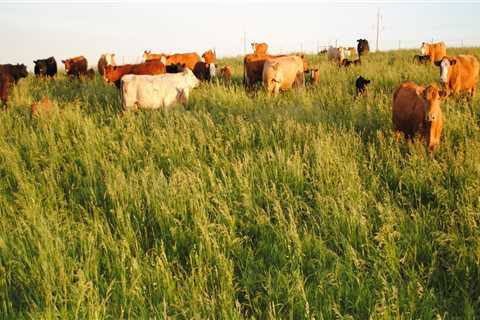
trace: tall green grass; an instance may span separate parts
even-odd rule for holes
[[[395,142],[391,127],[391,96],[398,83],[408,79],[427,84],[438,80],[438,68],[412,64],[413,50],[371,54],[360,66],[345,70],[329,64],[323,56],[309,56],[310,63],[320,68],[322,84],[270,98],[262,91],[247,94],[242,87],[242,58],[219,61],[234,66],[234,84],[228,87],[216,81],[194,90],[186,110],[180,107],[167,111],[129,113],[121,117],[117,89],[104,84],[100,78],[92,82],[69,81],[62,75],[50,82],[27,77],[13,90],[8,110],[0,114],[0,318],[154,318],[241,319],[245,318],[346,319],[473,319],[480,316],[480,123],[479,97],[471,101],[452,97],[441,104],[446,121],[439,150],[430,155],[421,143]],[[46,95],[54,102],[55,110],[37,119],[30,118],[29,105]],[[354,80],[360,74],[372,81],[368,96],[354,100]],[[480,50],[464,48],[451,53],[469,52],[480,56]]]

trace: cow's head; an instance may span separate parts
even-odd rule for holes
[[[183,72],[182,73],[186,80],[186,83],[189,88],[193,88],[197,87],[200,83],[200,81],[189,68],[185,68]]]
[[[216,55],[215,51],[211,50],[209,50],[202,54],[202,57],[206,63],[214,63],[216,60]]]
[[[115,54],[113,53],[106,53],[108,54],[104,54],[105,60],[107,65],[116,65],[115,58]]]
[[[430,47],[428,43],[426,42],[422,42],[421,49],[420,47],[421,53],[424,57],[425,56],[430,54]]]
[[[110,83],[114,82],[120,79],[121,75],[118,71],[118,67],[115,65],[107,65],[106,67],[105,65],[103,77],[105,81],[105,82]]]
[[[144,50],[144,52],[142,56],[144,61],[148,60],[151,53],[151,50]]]
[[[68,73],[73,63],[72,59],[64,59],[66,60],[62,60],[63,65],[64,63],[66,73]]]
[[[22,64],[17,64],[15,67],[15,78],[17,79],[24,78],[28,76],[28,71],[26,65]]]
[[[456,63],[457,62],[455,58],[451,58],[446,56],[439,61],[435,61],[435,65],[440,67],[440,82],[444,84],[448,82],[451,69]]]
[[[266,87],[268,93],[273,92],[278,92],[281,85],[284,79],[283,74],[281,70],[280,65],[278,62],[274,62],[270,64],[270,68],[267,69],[264,80],[264,84]]]
[[[430,151],[433,151],[438,144],[440,140],[440,132],[442,125],[443,119],[442,112],[440,106],[440,101],[448,95],[444,90],[440,90],[436,84],[432,84],[426,88],[420,87],[417,88],[417,94],[423,99],[424,105],[424,116],[425,114],[424,123],[424,132],[427,146]]]
[[[47,60],[35,60],[33,61],[37,70],[39,75],[45,75],[47,72]]]
[[[320,82],[320,76],[319,69],[317,68],[312,68],[311,71],[311,78],[312,84],[316,85],[317,84]]]

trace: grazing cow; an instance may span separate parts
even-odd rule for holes
[[[203,57],[204,62],[209,64],[217,62],[216,61],[216,52],[212,50],[208,50],[202,54],[202,59]]]
[[[257,83],[261,83],[263,78],[263,67],[266,60],[270,58],[284,57],[289,55],[277,55],[259,54],[249,54],[244,57],[244,84],[247,88],[251,89]],[[303,62],[303,66],[304,72],[308,72],[308,65],[303,55],[290,55],[291,56],[297,56],[301,58]]]
[[[424,138],[429,151],[433,151],[440,143],[440,138],[443,125],[443,118],[440,106],[440,100],[446,96],[445,92],[440,90],[435,84],[431,85],[426,88],[422,87],[411,81],[406,81],[397,88],[393,95],[392,120],[397,140],[403,132],[406,139],[413,140],[415,135],[419,134]]]
[[[361,95],[365,95],[367,92],[367,85],[370,84],[371,81],[361,76],[359,76],[356,80],[355,84],[356,88],[356,94],[357,96],[361,94]]]
[[[166,73],[179,73],[184,71],[186,67],[185,64],[175,63],[177,64],[171,64],[166,66]]]
[[[360,57],[364,55],[368,55],[369,51],[369,44],[367,40],[365,39],[358,39],[357,42],[358,42],[357,47],[358,56]]]
[[[304,60],[299,56],[293,55],[291,56],[279,57],[267,59],[264,64],[262,76],[264,86],[268,94],[274,93],[276,96],[280,90],[284,91],[294,87],[301,87],[305,85],[304,70]]]
[[[461,92],[468,92],[472,98],[475,96],[476,89],[479,78],[479,62],[475,56],[471,55],[460,55],[456,56],[446,56],[434,64],[440,67],[440,81],[445,87],[448,93],[458,94]]]
[[[333,61],[341,62],[342,61],[345,59],[345,48],[341,47],[336,48],[332,46],[330,46],[327,51],[327,54],[328,60]]]
[[[112,65],[112,66],[116,65],[115,59],[114,58],[115,54],[113,53],[104,53],[106,54],[102,54],[97,64],[97,69],[101,76],[103,76],[105,67],[108,65]]]
[[[441,59],[448,54],[446,52],[446,47],[444,42],[432,43],[423,42],[421,48],[421,54],[425,56],[429,56],[430,58],[430,63],[433,64]]]
[[[48,112],[52,108],[52,104],[48,97],[46,95],[41,101],[34,103],[31,106],[31,117],[38,117],[42,113]]]
[[[57,64],[55,59],[53,56],[46,59],[41,59],[35,60],[33,61],[35,65],[34,68],[34,72],[36,76],[40,76],[42,77],[46,76],[53,77],[57,74]]]
[[[268,44],[266,43],[251,43],[251,47],[252,47],[254,55],[255,54],[267,54],[268,48]]]
[[[353,61],[347,59],[343,59],[339,64],[339,66],[348,67],[352,65],[352,64],[355,65],[361,65],[361,60],[359,59],[357,59]]]
[[[181,103],[186,105],[190,90],[199,85],[199,80],[195,76],[192,71],[187,68],[181,73],[157,75],[153,76],[147,75],[125,75],[121,80],[121,97],[123,109],[126,111],[133,109],[143,108],[150,109],[166,108],[176,103]]]
[[[76,56],[78,57],[71,58],[64,60],[62,60],[62,62],[65,66],[65,70],[68,76],[72,78],[74,77],[76,78],[80,78],[80,76],[84,76],[87,74],[87,70],[88,66],[87,59],[83,56]]]
[[[226,66],[220,69],[220,75],[224,82],[228,84],[231,83],[232,76],[233,72],[231,67],[230,66]]]
[[[104,80],[108,83],[114,83],[120,89],[120,81],[123,76],[128,74],[143,75],[157,75],[166,73],[166,68],[164,64],[158,60],[154,60],[146,63],[136,64],[130,64],[115,66],[106,66],[104,73]]]
[[[426,55],[414,55],[413,61],[416,63],[421,64],[426,64],[430,62],[430,56]]]
[[[188,69],[193,70],[198,62],[201,62],[201,58],[198,54],[193,52],[191,53],[184,53],[168,55],[166,54],[152,54],[149,52],[145,51],[143,56],[146,62],[157,61],[159,60],[166,66],[179,63],[181,64],[185,64]]]
[[[319,70],[318,68],[314,68],[312,69],[311,70],[311,84],[314,85],[318,85],[320,81],[320,75]]]

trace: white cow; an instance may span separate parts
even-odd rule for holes
[[[176,103],[181,103],[186,105],[189,96],[190,90],[198,86],[200,82],[195,76],[191,70],[187,68],[183,72],[174,74],[150,75],[126,75],[121,78],[121,96],[122,104],[124,111],[141,108],[150,109],[166,108]]]

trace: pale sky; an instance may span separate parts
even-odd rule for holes
[[[250,41],[267,42],[272,53],[294,51],[314,52],[322,46],[336,43],[343,46],[356,46],[356,39],[365,38],[369,40],[371,50],[375,49],[377,9],[381,10],[380,50],[402,47],[418,48],[423,40],[443,40],[450,46],[460,46],[463,39],[465,46],[480,46],[480,3],[456,2],[398,2],[374,1],[327,2],[315,3],[311,1],[259,1],[187,2],[183,1],[154,3],[150,2],[121,2],[105,0],[101,3],[91,0],[72,3],[56,1],[39,1],[0,3],[0,26],[1,34],[0,63],[24,63],[33,71],[33,59],[54,56],[61,67],[61,59],[85,54],[91,66],[95,66],[101,53],[116,52],[117,63],[138,62],[145,49],[167,53],[196,51],[200,54],[210,48],[215,48],[219,57],[244,54],[243,36],[246,32],[247,53],[250,49]]]

